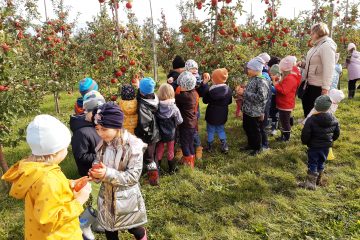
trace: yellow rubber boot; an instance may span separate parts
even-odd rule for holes
[[[203,155],[203,148],[204,147],[200,146],[196,148],[196,152],[195,155],[196,153],[195,157],[196,155],[196,160],[201,160]]]
[[[328,155],[327,160],[331,160],[330,161],[335,159],[335,156],[334,156],[332,148],[330,148],[329,151]]]

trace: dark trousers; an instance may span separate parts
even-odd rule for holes
[[[281,127],[281,131],[284,138],[285,136],[285,140],[289,140],[291,131],[291,111],[287,111],[279,110],[279,116]]]
[[[244,129],[247,136],[248,142],[248,147],[253,150],[261,150],[262,144],[261,126],[261,122],[259,121],[259,117],[251,117],[244,113],[243,116],[243,129]]]
[[[144,163],[145,165],[153,162],[155,158],[156,144],[157,143],[149,143],[147,148],[144,153]]]
[[[131,234],[138,240],[142,239],[145,235],[145,228],[141,227],[137,227],[135,228],[130,229],[127,231]],[[118,233],[118,231],[110,232],[112,231],[105,231],[106,239],[109,240],[119,240]]]
[[[356,90],[356,84],[358,80],[360,80],[360,79],[355,79],[356,80],[352,80],[348,81],[348,98],[354,98]]]
[[[308,151],[308,170],[313,173],[317,173],[323,171],[325,166],[325,162],[327,158],[329,152],[329,148],[309,148]]]
[[[269,115],[272,120],[272,122],[277,122],[278,120],[278,110],[276,106],[276,95],[272,95],[270,110],[270,114]]]
[[[302,98],[303,112],[304,110],[304,117],[306,118],[307,116],[310,112],[313,109],[316,98],[320,96],[322,91],[322,87],[308,85]]]
[[[194,128],[179,128],[180,138],[181,150],[182,148],[183,155],[187,157],[188,156],[195,155],[194,140],[194,136],[196,129]]]

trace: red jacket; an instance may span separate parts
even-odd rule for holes
[[[301,81],[301,75],[299,69],[296,67],[294,67],[292,72],[288,75],[279,83],[275,85],[276,93],[276,107],[280,110],[292,111],[295,107],[295,101],[296,93]]]

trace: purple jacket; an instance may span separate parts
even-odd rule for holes
[[[351,80],[360,79],[360,52],[356,51],[353,51],[353,52],[350,59],[351,60],[346,63],[346,66],[348,70],[348,76],[349,80]]]

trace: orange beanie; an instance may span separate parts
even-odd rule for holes
[[[217,69],[213,71],[212,76],[212,80],[214,84],[224,84],[227,80],[228,76],[228,72],[226,68],[219,68],[221,69]]]

